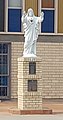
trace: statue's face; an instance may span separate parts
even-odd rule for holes
[[[33,17],[33,13],[30,11],[28,15],[30,16],[28,17]]]
[[[33,17],[34,14],[32,9],[28,9],[28,15],[29,17]]]

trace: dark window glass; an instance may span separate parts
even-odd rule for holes
[[[0,55],[0,64],[7,64],[8,63],[7,59],[7,55]]]
[[[8,65],[3,65],[3,67],[2,65],[3,69],[2,73],[4,74],[8,74]]]
[[[8,70],[9,64],[8,63],[9,53],[8,44],[6,44],[2,43],[1,45],[0,43],[0,96],[9,96],[7,92],[7,89],[9,91],[8,87],[9,81],[8,72],[9,74]]]
[[[29,65],[29,74],[36,74],[36,63],[34,62],[30,62]]]
[[[2,64],[2,55],[0,55],[0,64]]]
[[[0,85],[5,86],[7,86],[8,78],[7,76],[0,76]]]
[[[44,22],[43,20],[41,27],[42,25],[41,29],[41,32],[50,33],[54,33],[54,10],[43,10],[44,14]]]
[[[0,45],[0,52],[1,54],[3,50],[2,45],[1,43]]]
[[[37,91],[37,80],[28,80],[28,91]]]
[[[1,64],[0,66],[0,74],[2,74],[2,68],[3,68]]]
[[[0,84],[7,86],[8,78],[7,76],[2,76],[2,83]]]
[[[8,51],[8,45],[7,44],[3,44],[3,53],[7,53]]]
[[[21,9],[9,9],[8,12],[8,31],[11,32],[21,32]]]
[[[5,4],[5,0],[0,0],[0,32],[4,31],[4,16]]]
[[[8,45],[6,44],[0,44],[0,53],[8,53]]]
[[[0,87],[0,96],[7,96],[7,87]]]
[[[5,65],[1,64],[0,67],[0,74],[8,74],[8,66],[4,64]]]
[[[3,55],[3,64],[7,64],[8,63],[7,56],[8,55]]]
[[[42,8],[53,8],[54,6],[54,0],[42,0]]]
[[[1,75],[0,77],[0,86],[1,84]]]

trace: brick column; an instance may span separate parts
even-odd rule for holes
[[[27,58],[22,57],[18,58],[18,109],[23,110],[42,110],[42,62],[41,58],[38,57],[34,58]],[[37,81],[37,90],[35,91],[29,91],[28,88],[28,80],[33,80]],[[36,64],[36,74],[29,74],[29,62],[35,62]]]

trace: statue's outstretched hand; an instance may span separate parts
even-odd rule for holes
[[[44,19],[44,12],[41,12],[40,16],[41,18],[41,23]]]
[[[44,18],[44,12],[41,12],[41,18]]]
[[[24,18],[26,16],[26,12],[24,10],[23,15]]]

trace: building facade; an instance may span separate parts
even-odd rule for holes
[[[24,37],[22,24],[21,21],[22,13],[24,9],[26,12],[29,7],[33,8],[35,15],[40,16],[41,11],[45,12],[43,13],[45,14],[43,23],[41,23],[40,28],[40,32],[39,37],[37,43],[37,56],[42,57],[42,70],[43,94],[43,98],[63,98],[63,13],[62,15],[63,9],[63,0],[0,0],[0,99],[6,99],[17,98],[18,94],[18,76],[17,78],[18,72],[18,60],[17,62],[18,57],[22,56],[23,54]]]

